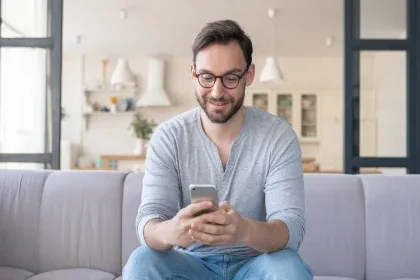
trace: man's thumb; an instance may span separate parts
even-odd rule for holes
[[[231,208],[232,210],[232,208],[229,202],[225,201],[224,201],[219,204],[219,208],[226,211],[227,213]]]

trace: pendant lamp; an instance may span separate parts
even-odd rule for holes
[[[275,15],[275,11],[274,9],[270,9],[269,8],[268,13],[269,18],[273,21],[272,24],[272,48],[272,56],[268,57],[263,68],[259,78],[259,81],[263,83],[279,83],[284,82],[284,77],[281,70],[279,66],[276,58],[274,55],[274,21],[273,19]]]

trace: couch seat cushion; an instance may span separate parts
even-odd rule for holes
[[[114,280],[122,280],[122,276],[119,277]]]
[[[62,270],[57,270],[38,274],[30,278],[30,280],[76,280],[80,279],[93,280],[113,280],[117,277],[109,273],[98,270],[90,269],[64,269]]]
[[[24,280],[30,277],[35,274],[28,271],[20,269],[9,267],[0,267],[0,280]]]
[[[356,280],[358,279],[350,278],[342,277],[328,276],[314,276],[314,280]]]
[[[420,280],[420,278],[394,278],[396,279],[391,279],[394,280]]]

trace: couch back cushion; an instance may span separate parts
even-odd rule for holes
[[[36,272],[38,268],[38,242],[39,216],[41,204],[41,200],[44,184],[51,172],[46,171],[0,170],[0,266],[8,266]]]
[[[356,176],[350,175],[328,174],[304,174],[306,205],[306,230],[305,237],[299,252],[302,257],[312,269],[315,276],[336,276],[352,278],[361,280],[364,279],[365,267],[365,242],[364,205],[363,190],[360,179]]]
[[[420,175],[361,175],[365,194],[366,208],[366,280],[372,280],[402,278],[420,278],[420,240],[419,236],[420,230]]]
[[[122,216],[122,266],[124,267],[128,259],[131,254],[140,244],[137,237],[135,224],[137,212],[141,202],[142,187],[143,173],[130,173],[125,179],[123,195]]]
[[[122,172],[92,171],[60,171],[50,175],[45,183],[40,214],[39,241],[39,272],[70,268],[86,268],[97,269],[117,275],[121,275],[121,224],[123,184],[127,174]]]

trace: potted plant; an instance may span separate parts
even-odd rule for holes
[[[135,114],[132,121],[130,122],[129,129],[131,129],[134,135],[137,139],[136,144],[136,146],[133,152],[136,155],[144,155],[146,142],[150,139],[154,131],[154,129],[157,125],[154,121],[153,119],[144,117],[140,114]]]

